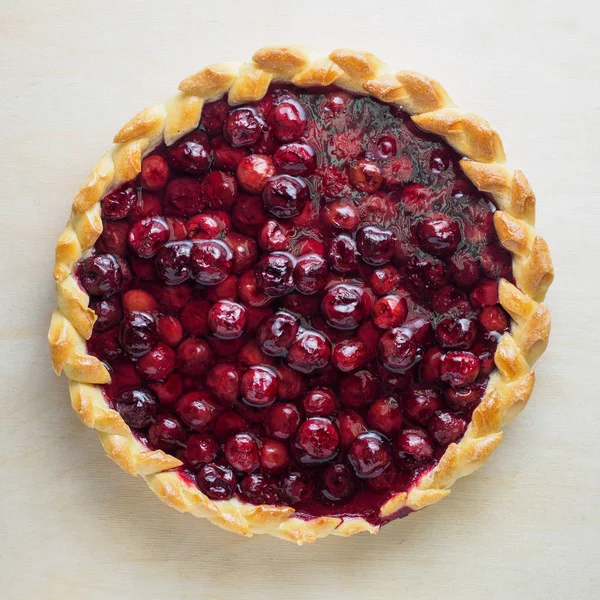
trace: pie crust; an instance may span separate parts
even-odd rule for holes
[[[216,63],[183,80],[175,96],[138,114],[116,133],[113,146],[100,160],[74,198],[69,221],[57,244],[55,271],[57,308],[53,313],[48,337],[54,370],[68,377],[72,406],[86,426],[96,429],[107,455],[131,475],[141,475],[160,499],[179,511],[207,518],[220,527],[247,536],[264,533],[303,544],[331,534],[347,536],[364,531],[375,533],[380,529],[361,518],[320,517],[308,520],[295,517],[293,507],[249,504],[236,499],[213,501],[170,469],[182,464],[180,460],[160,450],[150,450],[134,436],[118,412],[109,408],[99,385],[109,383],[110,375],[101,361],[87,353],[86,345],[97,317],[88,304],[90,299],[72,274],[78,260],[92,247],[102,232],[100,201],[106,192],[140,173],[142,158],[163,141],[168,146],[198,126],[204,103],[226,96],[231,106],[261,99],[272,82],[289,82],[299,87],[334,86],[401,106],[419,127],[442,137],[465,158],[460,163],[464,173],[479,190],[490,194],[498,207],[493,220],[500,242],[513,256],[513,273],[516,286],[502,279],[499,286],[499,302],[512,318],[510,333],[503,334],[495,354],[495,368],[483,397],[461,442],[450,444],[436,467],[424,476],[408,493],[398,493],[381,507],[380,518],[402,511],[420,510],[449,494],[452,483],[479,468],[502,441],[502,428],[524,408],[534,386],[533,364],[545,350],[550,332],[550,311],[541,303],[553,279],[553,267],[546,242],[535,232],[535,197],[523,173],[506,166],[502,140],[484,119],[458,109],[440,84],[424,75],[409,71],[392,72],[387,65],[370,53],[338,48],[326,57],[297,46],[272,46],[259,49],[248,63]]]

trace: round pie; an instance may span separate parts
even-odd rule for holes
[[[75,197],[69,222],[57,245],[55,275],[58,307],[51,320],[49,339],[55,372],[67,374],[73,407],[86,425],[95,428],[108,455],[128,473],[143,476],[151,489],[169,505],[243,535],[266,533],[302,544],[332,534],[376,533],[382,525],[442,499],[454,481],[480,467],[499,444],[503,426],[525,406],[534,385],[532,366],[547,346],[551,319],[542,301],[554,275],[547,245],[534,229],[535,198],[523,173],[506,166],[500,136],[480,117],[460,111],[437,81],[410,71],[394,72],[370,53],[340,49],[325,57],[294,46],[261,48],[247,64],[214,64],[184,80],[175,96],[138,114],[115,135],[113,148],[102,158]]]

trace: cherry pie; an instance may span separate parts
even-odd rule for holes
[[[480,467],[501,441],[501,428],[525,406],[535,381],[531,367],[549,341],[550,316],[542,301],[554,275],[547,245],[534,231],[535,198],[523,174],[506,166],[500,137],[482,118],[458,110],[439,83],[411,71],[392,72],[372,54],[338,49],[325,58],[292,46],[261,48],[247,64],[215,64],[182,81],[176,96],[137,115],[116,134],[113,147],[100,161],[74,199],[70,220],[56,248],[57,309],[52,316],[49,338],[54,369],[67,375],[73,407],[86,425],[97,429],[106,453],[128,473],[142,475],[153,491],[169,505],[241,534],[266,533],[303,544],[331,534],[376,533],[383,524],[442,499],[454,481]]]

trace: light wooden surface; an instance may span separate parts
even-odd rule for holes
[[[596,2],[466,1],[409,3],[386,0],[278,0],[163,2],[2,0],[0,106],[2,113],[0,225],[0,333],[1,337],[0,502],[0,596],[4,599],[145,599],[388,598],[599,598],[599,508],[598,284],[600,257],[600,76]],[[483,115],[502,132],[510,162],[525,171],[538,195],[538,228],[551,245],[557,277],[548,299],[554,317],[551,343],[537,370],[538,383],[528,409],[507,430],[503,444],[483,470],[456,485],[447,500],[384,529],[378,537],[333,538],[300,548],[269,538],[243,539],[166,508],[139,481],[127,476],[105,458],[95,434],[83,427],[70,409],[65,380],[53,377],[45,337],[54,299],[51,275],[54,244],[65,222],[73,194],[120,126],[141,108],[170,96],[180,79],[212,61],[247,59],[258,46],[278,42],[300,42],[326,50],[341,46],[369,49],[398,68],[418,69],[440,79],[461,106]]]

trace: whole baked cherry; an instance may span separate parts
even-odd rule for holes
[[[166,185],[170,176],[170,170],[167,162],[161,155],[152,155],[147,157],[142,161],[140,177],[140,182],[142,187],[147,190],[156,191],[163,189]]]
[[[240,378],[238,372],[233,365],[226,363],[221,363],[214,366],[207,374],[206,379],[206,383],[220,403],[225,406],[232,406],[238,398],[240,394]]]
[[[291,99],[282,102],[275,106],[271,111],[269,115],[268,121],[275,136],[282,142],[291,142],[300,138],[305,132],[307,125],[307,119],[305,110],[300,103]]]
[[[442,351],[438,348],[434,347],[428,349],[425,353],[419,365],[419,374],[423,383],[437,383],[440,381],[441,371]]]
[[[281,312],[271,316],[261,322],[257,331],[256,338],[263,352],[271,356],[282,356],[286,354],[289,348],[296,338],[299,326],[297,320],[290,314]]]
[[[372,290],[377,296],[382,296],[390,293],[397,287],[400,282],[400,275],[397,269],[391,265],[386,265],[375,269],[369,279],[369,283]]]
[[[247,235],[253,236],[257,236],[268,219],[268,215],[264,208],[261,198],[257,196],[245,195],[240,195],[237,199],[232,212],[232,222],[237,230]]]
[[[377,191],[382,184],[383,178],[381,171],[377,163],[366,159],[362,159],[355,162],[351,167],[349,173],[352,185],[361,192],[372,193]]]
[[[315,171],[316,165],[316,154],[312,147],[307,144],[297,143],[289,143],[278,148],[273,156],[273,163],[277,173],[300,176],[306,176],[310,175]]]
[[[444,355],[441,364],[441,372],[440,379],[454,387],[461,387],[472,383],[478,377],[480,366],[480,362],[477,356],[470,352],[462,351],[452,351]]]
[[[478,282],[480,277],[480,270],[478,261],[468,253],[459,251],[454,254],[449,261],[450,269],[454,281],[460,288],[470,288]]]
[[[119,336],[119,340],[123,348],[130,354],[137,357],[141,356],[150,350],[158,340],[158,333],[155,320],[153,316],[147,313],[135,311],[126,315],[121,323]]]
[[[184,375],[197,376],[204,374],[210,367],[213,361],[213,353],[206,341],[198,338],[188,338],[181,343],[177,349],[177,367],[180,373]]]
[[[329,362],[331,354],[330,345],[323,335],[313,331],[307,331],[299,336],[290,348],[286,358],[288,365],[293,369],[302,373],[308,373],[325,368]]]
[[[344,405],[356,408],[364,407],[374,401],[377,393],[377,383],[373,375],[368,370],[362,370],[347,376],[341,380],[339,390],[339,396],[341,401]]]
[[[420,220],[417,226],[417,233],[420,248],[425,251],[436,256],[448,256],[454,253],[458,246],[461,240],[461,234],[457,223],[451,217],[445,216],[437,218],[430,217]]]
[[[159,339],[171,347],[177,346],[181,341],[183,337],[183,328],[179,319],[171,315],[160,315],[157,320],[157,327]]]
[[[246,321],[246,311],[243,305],[227,300],[221,300],[213,304],[208,313],[207,319],[209,328],[216,337],[224,339],[230,339],[239,338],[244,332]]]
[[[324,288],[327,282],[328,273],[329,273],[326,260],[321,256],[314,253],[302,255],[298,260],[294,268],[294,279],[296,287],[302,294],[315,294]]]
[[[156,272],[161,279],[169,285],[175,285],[183,283],[188,279],[190,271],[190,255],[192,243],[183,241],[177,241],[175,242],[170,242],[163,246],[156,256],[155,263]]]
[[[268,476],[261,473],[250,473],[243,478],[239,485],[239,489],[242,496],[254,504],[260,505],[263,504],[273,505],[279,502],[277,486],[274,480]]]
[[[202,185],[198,179],[193,178],[182,177],[173,179],[168,183],[165,193],[165,204],[172,207],[179,213],[185,216],[192,216],[199,213],[205,207],[205,203]]]
[[[357,286],[344,284],[338,284],[329,289],[323,297],[321,305],[321,311],[328,324],[338,329],[348,330],[356,328],[368,313],[370,302],[363,289]]]
[[[292,290],[294,286],[294,265],[290,257],[284,253],[270,253],[263,258],[255,267],[255,277],[257,286],[266,294],[270,296],[281,296],[286,294]]]
[[[214,432],[215,436],[219,441],[223,441],[228,438],[231,434],[246,430],[250,427],[246,419],[236,412],[228,411],[223,413],[218,416],[214,426]]]
[[[237,179],[241,187],[247,192],[251,194],[261,194],[268,182],[270,178],[274,176],[276,172],[273,160],[269,155],[253,154],[242,159],[238,164],[236,172]]]
[[[281,488],[282,494],[286,502],[293,506],[294,505],[308,502],[312,499],[314,492],[314,481],[308,473],[304,472],[293,471],[284,476],[281,483]]]
[[[190,253],[191,275],[197,282],[206,285],[215,285],[223,281],[229,274],[232,268],[233,260],[233,255],[229,246],[224,242],[220,240],[199,240],[194,242]]]
[[[287,445],[280,441],[275,439],[268,439],[263,439],[259,454],[260,467],[263,472],[270,474],[276,474],[285,470],[289,464],[289,455]]]
[[[258,243],[261,249],[268,252],[288,250],[290,243],[289,231],[287,227],[275,220],[268,220],[262,227],[258,237]]]
[[[183,308],[180,313],[180,319],[183,326],[188,333],[192,335],[204,335],[209,332],[207,319],[210,307],[209,303],[202,299],[198,298],[192,298]]]
[[[213,500],[228,500],[233,496],[237,483],[236,477],[232,470],[224,466],[222,466],[212,463],[203,466],[198,473],[196,479],[199,489],[209,498]]]
[[[332,361],[335,367],[344,373],[350,373],[364,367],[368,359],[368,354],[366,346],[361,340],[355,338],[351,338],[340,341],[334,346],[332,354]]]
[[[206,134],[199,131],[195,131],[185,136],[170,146],[167,152],[167,159],[172,167],[178,171],[193,175],[197,175],[203,173],[209,168],[212,161],[212,152],[208,138]]]
[[[221,210],[230,210],[235,203],[238,189],[236,179],[230,174],[223,171],[213,171],[204,176],[202,182],[203,198],[210,207]]]
[[[230,108],[225,99],[205,103],[202,109],[201,119],[200,123],[209,135],[215,135],[221,132],[228,112]]]
[[[381,364],[391,371],[404,372],[413,366],[421,357],[420,350],[413,336],[406,328],[398,327],[393,329],[386,331],[379,340],[378,349],[378,353]]]
[[[486,387],[476,383],[471,385],[460,388],[447,388],[445,391],[445,400],[449,407],[456,411],[466,413],[473,409],[481,400]]]
[[[332,239],[329,248],[328,259],[332,268],[341,273],[350,273],[354,271],[358,268],[358,253],[355,241],[350,237],[346,235],[339,235]]]
[[[402,202],[405,209],[409,214],[414,214],[425,213],[431,209],[436,199],[433,190],[422,184],[415,183],[407,186],[402,190],[401,197]]]
[[[150,445],[154,448],[169,452],[181,446],[185,440],[185,431],[183,426],[177,418],[167,414],[163,414],[157,416],[153,424],[149,427],[148,434],[148,438]]]
[[[139,429],[146,427],[152,423],[157,413],[158,404],[155,398],[147,389],[140,388],[123,391],[115,400],[115,407],[127,425],[132,428]]]
[[[399,432],[402,427],[403,422],[402,413],[398,400],[393,397],[384,397],[378,399],[370,405],[367,414],[367,421],[370,427],[383,433],[390,436]]]
[[[507,313],[499,306],[492,306],[483,308],[478,318],[479,321],[487,333],[492,333],[501,334],[508,330],[510,319]]]
[[[441,288],[434,293],[431,299],[431,305],[434,310],[439,313],[449,313],[458,316],[465,316],[471,309],[465,293],[450,285],[448,285]]]
[[[414,387],[407,391],[403,398],[403,405],[405,416],[411,421],[417,424],[425,426],[430,420],[436,411],[442,408],[441,395],[436,389],[427,387]]]
[[[277,377],[274,371],[263,367],[258,366],[248,368],[241,377],[241,393],[245,402],[253,406],[264,407],[274,403],[277,397],[278,385]]]
[[[181,396],[175,405],[175,411],[184,423],[190,428],[196,431],[201,432],[206,431],[212,425],[218,414],[217,406],[207,392],[199,391],[190,392]]]
[[[251,472],[257,469],[259,465],[259,449],[256,439],[250,433],[238,433],[231,436],[226,442],[224,448],[225,456],[228,462],[236,471],[247,472]]]
[[[300,424],[301,417],[297,407],[291,403],[277,403],[270,407],[265,419],[265,430],[270,436],[280,440],[289,440],[296,432]]]
[[[89,294],[104,297],[112,296],[120,290],[123,283],[124,275],[123,266],[116,257],[110,254],[102,254],[87,258],[79,263],[77,274],[82,285]]]
[[[392,455],[385,440],[375,432],[372,431],[359,434],[348,450],[348,460],[358,478],[369,478],[376,477],[382,474],[392,462]]]
[[[121,298],[123,308],[125,313],[130,313],[135,311],[148,313],[152,314],[160,308],[158,302],[154,296],[148,292],[140,289],[130,289],[123,294]]]
[[[410,470],[420,466],[426,463],[432,459],[434,455],[434,445],[433,441],[426,431],[419,428],[411,427],[407,427],[400,432],[393,442],[394,460],[399,469]]]
[[[307,417],[331,417],[337,412],[338,406],[337,397],[332,389],[324,387],[314,387],[302,397],[302,406]]]
[[[174,404],[183,391],[183,381],[181,375],[177,373],[173,373],[164,380],[162,381],[153,381],[148,384],[150,388],[155,394],[161,404],[166,405]]]
[[[155,255],[164,245],[169,240],[170,234],[169,227],[166,221],[163,217],[148,217],[134,224],[129,233],[128,238],[129,245],[133,252],[142,258],[149,258]]]
[[[322,474],[322,487],[321,492],[325,499],[331,502],[340,502],[348,498],[352,495],[355,486],[353,476],[349,467],[344,464],[331,464],[326,467]]]
[[[446,446],[450,443],[455,442],[464,434],[468,423],[461,417],[447,410],[438,410],[432,417],[429,423],[428,428],[431,434],[438,444],[442,446]]]
[[[232,273],[242,273],[248,270],[257,261],[258,251],[256,241],[248,237],[235,232],[230,232],[226,239],[227,245],[231,248],[232,254]]]
[[[449,316],[442,319],[438,322],[435,331],[436,338],[439,344],[444,348],[463,349],[467,349],[471,347],[475,339],[477,331],[475,323],[472,319],[464,318],[457,318]]]
[[[388,330],[401,325],[405,322],[408,313],[408,304],[406,298],[395,295],[388,295],[378,299],[373,305],[372,314],[374,324],[380,329]]]
[[[390,261],[394,252],[395,238],[393,232],[373,225],[369,225],[359,230],[357,234],[357,246],[363,260],[369,264],[377,266],[384,264]]]
[[[230,172],[235,172],[239,163],[249,152],[247,148],[243,147],[233,147],[225,140],[223,136],[217,136],[211,140],[213,151],[213,167],[216,169],[222,170]]]
[[[225,120],[223,128],[223,134],[226,140],[234,147],[239,147],[254,145],[260,138],[266,125],[255,109],[248,107],[242,107],[230,111]]]
[[[191,436],[187,441],[186,449],[183,453],[183,460],[194,469],[200,469],[203,465],[214,462],[218,455],[219,451],[219,446],[216,440],[209,433],[199,433]]]
[[[497,244],[490,244],[482,250],[480,257],[481,266],[485,275],[491,279],[510,278],[512,273],[512,254]]]
[[[137,192],[135,187],[131,183],[127,183],[120,186],[107,194],[102,200],[102,216],[111,220],[117,220],[125,218],[131,211],[137,199]]]
[[[337,418],[337,421],[340,433],[341,443],[342,448],[346,449],[349,448],[358,435],[367,431],[367,427],[362,417],[356,412],[352,410],[345,410],[340,412]]]
[[[309,462],[320,461],[326,461],[332,459],[337,453],[340,440],[338,429],[330,420],[320,417],[312,417],[303,422],[298,430],[296,438],[297,444],[301,449],[309,458]]]
[[[104,332],[117,325],[121,319],[122,315],[122,308],[120,298],[113,296],[109,298],[100,298],[90,302],[90,307],[94,312],[97,318],[94,327],[94,331]]]
[[[309,191],[306,182],[301,178],[283,174],[272,177],[263,189],[263,199],[264,205],[267,211],[277,218],[288,219],[297,216],[302,210],[309,197]]]
[[[357,209],[352,202],[344,200],[338,200],[328,203],[321,209],[321,222],[330,228],[337,231],[352,232],[356,230],[360,221]]]
[[[120,221],[105,221],[103,224],[103,230],[97,247],[104,253],[116,255],[123,258],[128,252],[127,239],[130,227],[127,221],[122,220]]]
[[[472,290],[469,297],[472,305],[476,308],[481,308],[487,306],[492,306],[498,303],[499,299],[498,294],[498,282],[493,280],[485,280]]]

